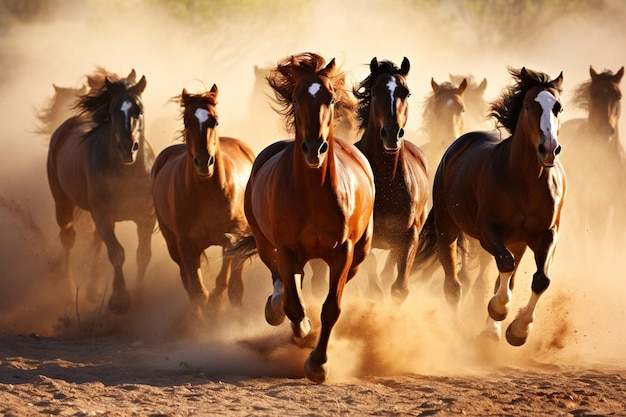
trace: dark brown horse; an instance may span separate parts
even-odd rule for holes
[[[181,106],[184,125],[183,138],[185,143],[173,145],[165,149],[158,155],[152,170],[152,194],[159,227],[166,241],[170,255],[179,267],[183,285],[189,296],[196,318],[202,318],[204,309],[210,301],[211,307],[220,307],[226,288],[232,305],[241,305],[243,290],[242,272],[243,262],[229,256],[223,257],[221,269],[216,279],[215,289],[209,295],[201,277],[201,257],[206,248],[217,245],[223,248],[230,246],[232,239],[250,233],[243,209],[244,193],[254,158],[253,151],[242,141],[228,137],[220,137],[217,132],[218,116],[216,109],[218,90],[214,84],[210,91],[199,94],[189,94],[184,88],[178,100]]]
[[[552,81],[547,75],[523,69],[509,71],[516,82],[492,106],[492,114],[512,136],[502,140],[495,133],[481,132],[470,132],[457,139],[444,154],[436,174],[433,191],[433,205],[420,236],[417,260],[422,261],[437,252],[445,273],[444,292],[449,303],[458,307],[461,291],[456,269],[457,241],[461,233],[474,237],[495,259],[499,273],[495,293],[488,305],[489,316],[494,320],[492,330],[499,337],[499,324],[507,315],[516,271],[527,246],[534,252],[537,270],[533,276],[532,294],[528,303],[508,327],[506,334],[508,342],[513,345],[522,345],[527,338],[537,302],[549,285],[549,268],[554,256],[566,183],[565,174],[557,157],[561,150],[558,140],[561,86],[563,78],[562,74]]]
[[[406,80],[410,67],[409,61],[405,56],[399,69],[392,61],[379,61],[374,57],[370,63],[370,74],[354,88],[353,92],[358,101],[357,118],[363,131],[361,139],[355,144],[363,153],[369,161],[374,175],[376,190],[374,210],[374,231],[372,247],[390,250],[389,256],[393,263],[393,270],[397,270],[397,277],[391,288],[391,293],[397,301],[403,302],[408,294],[408,278],[413,262],[417,245],[419,232],[426,218],[426,205],[429,193],[426,158],[420,149],[412,143],[404,139],[404,129],[408,116],[408,98],[410,93]],[[377,269],[374,254],[367,257],[370,286],[377,287],[379,293]]]
[[[321,383],[327,379],[327,350],[331,331],[339,316],[341,299],[345,285],[355,274],[370,250],[373,224],[374,180],[368,161],[354,145],[333,137],[334,106],[345,99],[345,76],[336,66],[334,58],[327,65],[321,56],[310,52],[284,58],[267,77],[289,128],[295,131],[295,140],[278,141],[264,149],[256,158],[245,195],[245,212],[255,238],[259,256],[271,272],[275,290],[268,299],[265,310],[266,320],[273,325],[281,324],[286,316],[290,319],[294,335],[299,338],[306,336],[312,328],[306,313],[301,289],[304,265],[311,259],[322,258],[330,268],[329,290],[321,315],[321,330],[317,344],[305,364],[305,374],[312,382]]]
[[[150,191],[150,169],[155,156],[152,149],[144,136],[144,120],[141,96],[146,86],[145,75],[137,83],[129,82],[135,78],[134,69],[128,77],[113,81],[106,77],[101,86],[80,97],[78,104],[79,114],[69,119],[56,129],[51,138],[47,164],[48,180],[55,202],[56,218],[61,231],[60,237],[65,251],[64,268],[68,279],[73,282],[71,271],[71,250],[75,241],[74,216],[77,207],[90,212],[96,229],[94,236],[94,249],[97,256],[103,240],[106,246],[109,258],[114,268],[113,291],[109,301],[109,310],[119,314],[127,312],[130,306],[130,296],[124,279],[123,266],[125,259],[124,249],[115,235],[115,223],[130,220],[137,224],[138,241],[137,256],[137,269],[138,283],[142,283],[151,255],[151,238],[156,221]]]
[[[595,245],[607,238],[611,239],[611,244],[623,242],[625,229],[624,216],[626,209],[626,198],[622,191],[626,186],[626,157],[619,135],[619,122],[622,94],[619,86],[624,74],[624,66],[615,73],[609,70],[598,73],[590,66],[589,71],[590,79],[577,86],[574,92],[573,104],[587,112],[587,118],[570,119],[562,124],[561,142],[568,147],[563,156],[563,165],[577,166],[569,175],[572,214],[578,223],[576,227],[588,231],[593,240],[590,244]]]

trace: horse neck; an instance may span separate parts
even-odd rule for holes
[[[360,142],[359,148],[366,156],[375,171],[385,174],[389,173],[393,178],[398,170],[402,170],[402,162],[405,149],[403,140],[402,145],[399,151],[395,153],[386,153],[383,148],[382,141],[380,137],[380,127],[370,121],[364,132]],[[375,169],[380,166],[384,167],[380,169]]]
[[[531,137],[532,133],[527,131],[528,130],[522,122],[522,117],[520,117],[514,133],[509,140],[504,143],[507,147],[508,155],[508,165],[511,175],[527,179],[536,180],[542,173],[545,169],[539,163],[536,151],[531,144],[533,142]]]

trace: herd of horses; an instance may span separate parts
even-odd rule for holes
[[[147,85],[145,75],[138,80],[134,70],[124,78],[99,67],[88,79],[88,85],[77,90],[55,87],[57,101],[40,114],[41,132],[52,131],[46,167],[64,254],[64,274],[71,280],[76,208],[89,212],[95,228],[92,247],[95,260],[104,241],[115,274],[108,308],[118,315],[129,311],[131,298],[123,275],[124,251],[114,232],[115,222],[132,221],[137,224],[138,242],[137,253],[138,283],[143,281],[151,255],[151,238],[158,225],[172,260],[176,263],[195,318],[201,321],[208,310],[221,308],[226,290],[231,304],[242,305],[244,260],[257,255],[270,272],[273,288],[265,307],[265,320],[276,327],[289,318],[294,336],[303,338],[312,330],[302,291],[305,264],[323,261],[330,271],[324,275],[328,290],[321,311],[321,327],[317,343],[304,365],[305,374],[312,382],[323,383],[328,377],[327,349],[332,329],[338,319],[345,285],[366,265],[373,287],[378,279],[373,248],[389,251],[383,275],[396,275],[389,292],[399,305],[408,295],[410,273],[433,264],[444,268],[444,295],[453,311],[458,311],[470,261],[479,259],[482,276],[488,263],[495,260],[498,274],[493,295],[487,304],[488,332],[499,339],[500,325],[509,312],[515,274],[526,248],[533,250],[536,265],[530,300],[508,327],[505,339],[515,347],[526,343],[539,299],[548,287],[567,184],[559,154],[565,142],[590,161],[589,171],[599,169],[617,183],[626,179],[618,128],[622,68],[616,73],[590,70],[591,80],[576,93],[590,117],[561,124],[563,73],[554,78],[525,68],[509,70],[513,83],[490,105],[482,98],[487,83],[461,76],[442,83],[431,80],[432,92],[425,106],[423,129],[430,139],[420,147],[407,138],[409,60],[405,57],[399,66],[388,60],[371,59],[369,75],[349,91],[344,73],[335,62],[313,53],[300,53],[283,59],[263,75],[275,95],[275,109],[294,139],[273,142],[257,155],[242,140],[218,135],[217,86],[196,95],[185,90],[173,100],[181,106],[182,143],[171,145],[156,155],[146,138],[142,94]],[[222,247],[222,265],[211,293],[205,288],[200,270],[203,253],[210,245]],[[359,138],[335,136],[339,121],[352,114],[357,125]],[[463,125],[466,109],[475,115],[472,128],[491,118],[497,129],[467,131]],[[72,114],[59,124],[54,108],[62,106]],[[581,223],[597,209],[587,205],[589,213],[580,212]],[[573,187],[582,187],[576,173],[572,172]]]

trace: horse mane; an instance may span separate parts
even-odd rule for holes
[[[378,61],[378,66],[376,70],[368,75],[363,81],[353,88],[352,92],[357,100],[356,115],[356,119],[359,124],[359,129],[366,130],[369,118],[371,99],[371,90],[373,82],[379,75],[384,74],[395,75],[401,73],[401,69],[391,61],[387,60]]]
[[[294,128],[294,118],[295,118],[292,98],[296,81],[292,69],[292,58],[296,59],[302,69],[306,69],[317,74],[324,69],[327,63],[323,57],[315,53],[306,52],[299,54],[286,57],[279,61],[276,67],[270,70],[266,78],[275,95],[274,101],[278,107],[271,107],[284,118],[285,127],[288,132],[293,132]],[[345,80],[345,73],[336,68],[332,71],[319,74],[329,78],[335,91],[335,118],[354,108],[354,103],[348,93]]]
[[[435,108],[436,103],[435,99],[436,95],[435,91],[430,91],[427,95],[423,103],[422,120],[422,131],[430,133],[433,128],[434,123],[436,119]],[[445,81],[439,84],[439,94],[456,94],[456,90],[458,90],[458,86],[448,81]]]
[[[109,108],[112,98],[111,93],[103,80],[108,79],[112,84],[112,89],[116,91],[126,90],[134,85],[134,72],[127,78],[123,78],[116,74],[107,71],[99,67],[99,68],[93,75],[95,76],[93,85],[90,81],[91,90],[86,94],[80,96],[77,102],[76,107],[81,115],[88,116],[91,120],[97,124],[102,124],[109,121]],[[137,101],[141,104],[141,99]]]
[[[510,134],[514,134],[523,105],[524,99],[527,92],[531,89],[536,87],[553,88],[562,94],[562,88],[545,73],[525,69],[529,77],[522,77],[522,69],[515,69],[510,67],[507,69],[516,82],[512,85],[504,89],[501,97],[492,102],[490,108],[490,116],[495,117],[498,127],[504,127]]]
[[[55,123],[63,121],[58,118],[62,115],[62,111],[66,104],[71,104],[67,109],[75,108],[76,102],[79,96],[86,93],[87,90],[85,85],[77,88],[71,87],[63,87],[53,84],[55,92],[47,101],[45,105],[39,108],[35,109],[35,116],[39,122],[33,133],[40,134],[50,134],[56,128]]]

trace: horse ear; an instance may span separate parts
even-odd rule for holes
[[[485,93],[487,86],[487,80],[485,77],[482,82],[480,84],[477,89],[480,94],[482,95]]]
[[[374,56],[370,62],[370,73],[375,73],[379,66],[379,64],[376,57],[375,58]]]
[[[105,77],[104,81],[105,83],[105,87],[106,85],[107,89],[110,89],[113,85],[113,84],[109,79],[108,77]]]
[[[218,92],[218,88],[216,84],[213,84],[212,88],[210,90],[211,93],[214,93],[217,97]]]
[[[188,99],[189,95],[188,91],[184,86],[181,94],[181,98],[185,101]]]
[[[468,83],[466,78],[464,78],[462,82],[460,84],[458,88],[458,94],[461,96],[463,96],[467,88],[468,84]]]
[[[145,89],[147,82],[144,74],[139,81],[139,82],[132,87],[133,92],[137,95],[141,95]]]
[[[618,72],[614,75],[613,80],[618,83],[620,82],[624,74],[624,66],[622,66]]]
[[[433,79],[435,78],[431,78],[431,84],[432,90],[436,93],[439,89],[439,84]]]
[[[127,77],[127,81],[131,84],[135,83],[136,79],[136,73],[134,69],[135,68],[133,68]]]
[[[553,80],[554,83],[560,88],[562,86],[563,80],[563,72],[561,71],[558,77]]]
[[[407,57],[404,57],[402,62],[401,65],[400,74],[404,76],[406,76],[408,73],[410,69],[410,63]]]
[[[334,70],[336,66],[336,63],[335,58],[332,58],[330,62],[326,65],[325,70],[329,72]]]
[[[99,83],[97,79],[96,78],[91,76],[87,76],[87,82],[88,86],[92,89],[95,89],[99,87]]]
[[[53,89],[54,87],[55,92],[58,92],[60,89],[61,88],[54,83],[52,83]]]
[[[531,77],[528,71],[525,67],[522,67],[520,71],[520,79],[523,81],[528,79],[531,78]]]
[[[589,69],[590,75],[592,79],[596,77],[597,76],[597,72],[595,71],[591,65],[590,65]]]

